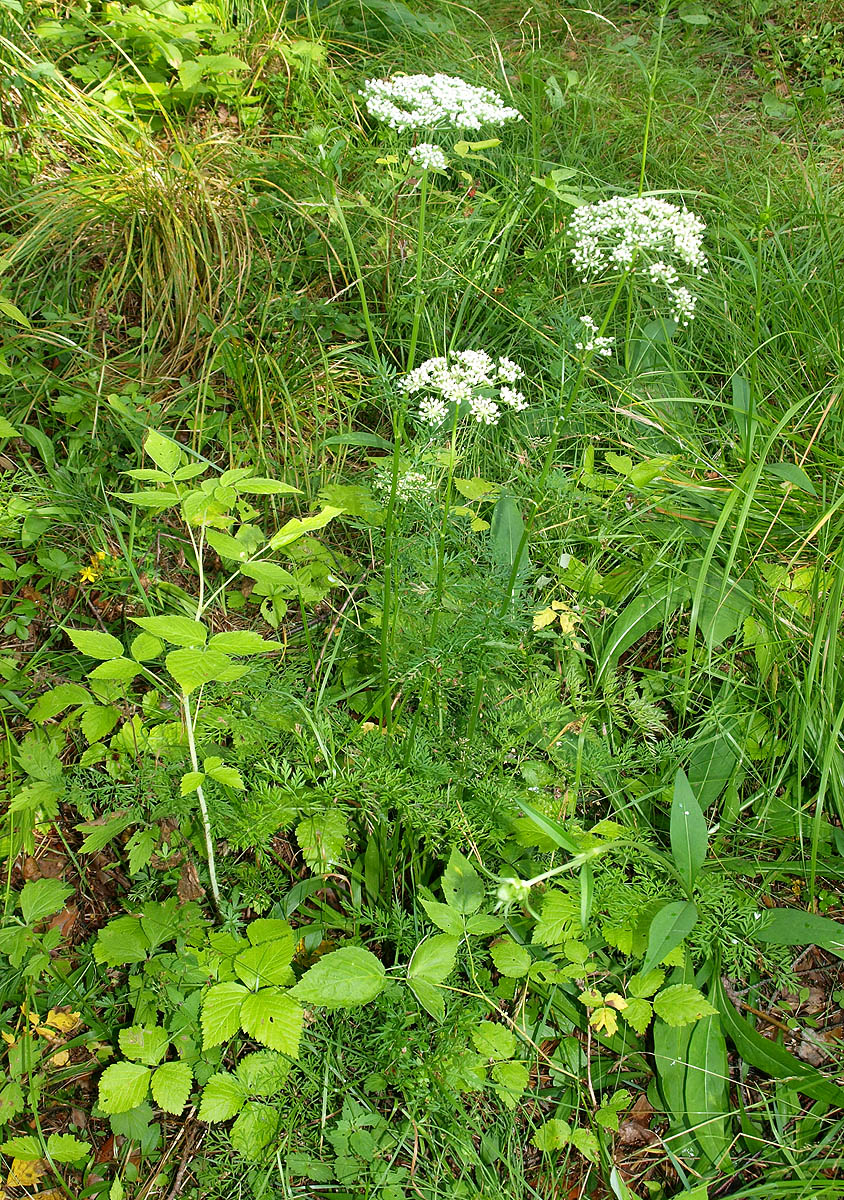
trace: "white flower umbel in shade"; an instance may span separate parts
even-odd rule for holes
[[[412,163],[424,170],[435,170],[444,171],[448,169],[448,158],[439,145],[428,143],[422,143],[408,149],[408,155]]]
[[[470,84],[459,78],[438,74],[397,75],[391,79],[370,79],[365,82],[361,92],[369,114],[396,129],[449,128],[464,130],[477,130],[487,125],[500,125],[510,120],[523,119],[517,110],[504,104],[503,98],[490,88]]]
[[[435,489],[433,483],[421,472],[407,468],[399,470],[396,480],[395,499],[399,504],[424,503],[431,497]],[[376,468],[372,481],[373,490],[385,502],[389,501],[393,483],[393,472],[392,463],[388,461]]]
[[[707,259],[703,248],[704,224],[698,216],[687,209],[656,198],[642,197],[614,197],[605,201],[581,206],[574,210],[569,225],[572,242],[572,262],[584,281],[605,274],[627,269],[642,270],[651,283],[664,288],[668,295],[671,315],[682,325],[687,325],[694,315],[696,298],[681,281],[682,273],[697,278],[707,272]]]
[[[419,395],[418,421],[433,426],[441,425],[451,413],[468,416],[480,424],[497,425],[504,410],[521,411],[528,407],[524,394],[513,386],[524,374],[518,364],[505,357],[495,359],[484,351],[469,350],[429,359],[405,377],[398,386],[408,395]]]
[[[614,336],[598,336],[598,326],[592,317],[587,315],[580,318],[583,329],[582,340],[575,342],[575,348],[586,353],[593,353],[602,357],[610,357],[615,340]]]

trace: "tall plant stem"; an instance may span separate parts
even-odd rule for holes
[[[214,845],[209,813],[202,785],[196,789],[199,803],[205,837],[207,861],[212,898],[215,909],[219,914],[220,908],[220,894],[217,878]],[[199,767],[194,734],[193,721],[188,694],[183,692],[181,696],[192,767],[195,772],[199,772]]]
[[[356,248],[337,194],[336,187],[332,186],[332,196],[333,208],[339,222],[354,270],[356,287],[360,298],[361,308],[368,339],[374,360],[378,366],[381,360],[378,349],[361,270]]]
[[[423,170],[420,181],[420,198],[418,214],[418,222],[416,256],[416,289],[411,336],[406,367],[408,373],[413,370],[423,303],[424,299],[423,278],[424,243],[428,188],[429,171]]]
[[[638,195],[641,196],[644,190],[647,156],[655,97],[659,63],[663,41],[664,24],[668,8],[668,0],[659,0],[660,9],[656,53],[653,68],[648,77],[649,88],[641,160]]]

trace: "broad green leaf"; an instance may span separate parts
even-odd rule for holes
[[[649,927],[648,946],[641,973],[646,974],[654,967],[663,962],[668,954],[681,943],[696,924],[698,915],[695,905],[689,901],[678,901],[665,904],[654,916]]]
[[[241,1025],[244,1031],[261,1044],[292,1058],[297,1058],[304,1014],[301,1006],[287,993],[273,987],[267,987],[249,995],[244,1001],[240,1015]]]
[[[196,791],[203,784],[205,777],[205,773],[201,771],[191,771],[186,773],[181,777],[180,784],[180,795],[186,796]]]
[[[630,995],[627,1000],[627,1006],[620,1014],[623,1020],[640,1036],[646,1032],[653,1016],[652,1004],[645,998]]]
[[[560,888],[549,888],[543,897],[539,921],[535,924],[532,936],[532,944],[547,946],[561,946],[565,941],[577,937],[582,931],[580,920],[580,902],[570,893]]]
[[[844,957],[844,923],[827,917],[797,909],[775,908],[763,912],[762,918],[752,932],[753,939],[768,944],[796,946],[804,947],[810,945],[818,946],[840,957]]]
[[[105,1114],[119,1114],[127,1112],[136,1107],[146,1098],[149,1089],[150,1069],[145,1065],[129,1062],[120,1062],[107,1067],[101,1075],[99,1083],[99,1106]]]
[[[525,530],[525,525],[516,502],[511,496],[504,494],[496,501],[492,513],[489,536],[490,552],[493,560],[497,566],[511,573],[516,563],[517,556],[520,552],[520,561],[517,570],[519,574],[528,564],[528,548],[526,543],[520,548]]]
[[[201,1023],[203,1034],[203,1050],[208,1049],[229,1040],[240,1029],[240,1011],[244,1000],[249,994],[247,988],[241,984],[233,982],[224,982],[211,987],[204,997],[201,1014]]]
[[[716,566],[710,565],[705,577],[701,575],[702,563],[698,561],[692,563],[687,570],[692,594],[700,597],[697,622],[708,647],[714,648],[736,633],[751,610],[754,596],[747,586],[724,575]]]
[[[127,493],[117,493],[117,498],[137,506],[158,510],[162,510],[173,507],[179,503],[181,497],[177,492],[170,489],[150,489],[148,490],[140,490]]]
[[[462,915],[453,908],[440,902],[422,899],[421,903],[433,924],[448,934],[459,937],[463,932],[464,927]]]
[[[454,968],[459,941],[456,937],[444,933],[431,936],[419,943],[415,949],[408,966],[407,974],[410,981],[420,977],[433,984],[442,983]]]
[[[248,1160],[258,1160],[265,1149],[275,1138],[282,1115],[275,1107],[255,1101],[248,1101],[234,1123],[229,1134],[233,1149]]]
[[[515,1053],[517,1045],[517,1040],[514,1034],[502,1024],[488,1020],[484,1020],[478,1025],[474,1027],[471,1033],[472,1042],[476,1049],[484,1058],[492,1060],[504,1060],[512,1058]]]
[[[798,1059],[778,1043],[758,1033],[749,1022],[740,1016],[724,991],[719,972],[715,970],[712,981],[712,995],[721,1017],[723,1029],[745,1063],[785,1083],[798,1092],[836,1108],[844,1109],[844,1088],[815,1068]]]
[[[75,647],[82,653],[99,660],[108,660],[121,657],[123,653],[122,643],[115,637],[110,634],[98,631],[65,628],[65,631]]]
[[[330,809],[314,814],[300,822],[295,829],[296,838],[308,866],[311,870],[324,873],[342,859],[347,835],[347,822],[343,813],[336,809]]]
[[[210,1078],[203,1090],[198,1116],[200,1120],[211,1123],[229,1120],[240,1111],[247,1098],[246,1088],[235,1076],[226,1072],[219,1072]]]
[[[28,720],[39,724],[52,719],[69,707],[90,704],[91,696],[87,689],[76,683],[65,683],[49,690],[40,696],[28,713]]]
[[[570,1142],[572,1130],[570,1125],[564,1119],[553,1118],[547,1121],[534,1132],[531,1141],[535,1148],[547,1153],[562,1149]]]
[[[317,513],[303,519],[294,518],[287,522],[271,539],[269,545],[270,549],[277,549],[295,542],[304,535],[322,528],[341,513],[341,509],[328,506]]]
[[[670,1026],[676,1027],[690,1024],[717,1011],[695,987],[687,983],[680,983],[665,988],[654,997],[653,1006],[657,1015]]]
[[[112,706],[91,706],[84,711],[80,722],[80,726],[84,736],[89,743],[94,743],[100,741],[110,733],[120,718],[120,711]]]
[[[176,614],[166,616],[133,618],[133,622],[150,634],[169,643],[185,647],[199,647],[205,644],[207,636],[207,629],[201,622]]]
[[[164,436],[154,429],[148,429],[144,439],[144,448],[146,452],[159,468],[171,476],[179,465],[182,453],[179,444],[173,440]]]
[[[250,552],[245,544],[229,534],[216,530],[208,529],[205,536],[207,542],[215,552],[222,558],[243,563],[249,558]]]
[[[766,473],[777,477],[786,483],[802,490],[811,495],[816,496],[817,492],[815,487],[805,470],[797,464],[782,462],[774,464],[768,464],[765,468]]]
[[[646,586],[646,590],[627,605],[613,623],[602,652],[598,673],[598,680],[616,664],[620,656],[642,637],[667,621],[676,609],[690,597],[689,586],[672,581],[668,583],[650,581]]]
[[[251,945],[256,946],[266,942],[289,942],[291,951],[288,958],[292,958],[293,950],[293,932],[288,922],[277,918],[257,918],[250,922],[246,930],[246,936]]]
[[[43,919],[60,911],[68,898],[73,894],[73,888],[54,878],[42,878],[24,884],[19,897],[23,919],[27,925],[32,925]]]
[[[683,1065],[686,1060],[689,1044],[694,1027],[693,1025],[673,1027],[662,1021],[656,1021],[652,1033],[654,1063],[656,1067],[659,1086],[667,1112],[676,1126],[683,1127],[686,1121],[684,1087],[684,1074]]]
[[[167,670],[185,694],[189,695],[199,687],[216,680],[224,678],[228,667],[233,665],[232,660],[220,651],[211,649],[179,649],[169,653],[165,660]]]
[[[690,893],[708,852],[708,831],[705,817],[682,769],[678,769],[675,778],[673,797],[670,816],[670,841],[675,864],[686,887]]]
[[[626,989],[628,997],[646,998],[651,996],[663,985],[665,978],[665,971],[654,969],[644,973],[635,974],[629,978]]]
[[[511,937],[507,936],[493,943],[490,947],[490,953],[496,968],[502,976],[510,978],[518,978],[526,975],[533,960],[525,946],[519,944]]]
[[[240,980],[251,990],[271,986],[289,986],[296,982],[290,965],[294,950],[294,940],[292,932],[287,938],[265,942],[249,947],[238,955],[233,962],[233,969]]]
[[[209,648],[214,648],[229,654],[244,656],[249,656],[282,649],[284,645],[278,641],[266,640],[257,632],[247,631],[233,631],[216,634],[209,640]]]
[[[11,1138],[0,1144],[0,1152],[14,1159],[24,1162],[34,1162],[42,1158],[41,1144],[37,1136],[31,1135],[24,1135]]]
[[[343,947],[320,958],[305,974],[293,990],[293,995],[303,1003],[320,1005],[327,1008],[356,1007],[370,1002],[381,992],[386,982],[384,966],[374,954],[361,947]]]
[[[170,1037],[162,1027],[135,1025],[119,1031],[118,1040],[121,1051],[127,1059],[150,1066],[154,1066],[161,1062],[169,1047]]]
[[[162,1064],[154,1071],[151,1081],[151,1093],[158,1107],[169,1113],[179,1116],[185,1108],[191,1090],[193,1079],[191,1067],[185,1061],[174,1061]]]
[[[701,1148],[713,1164],[717,1165],[729,1149],[731,1140],[727,1131],[726,1118],[729,1112],[729,1091],[730,1075],[726,1042],[717,1013],[700,1020],[695,1025],[689,1042],[684,1094],[689,1123]]]
[[[589,1161],[597,1165],[600,1161],[600,1152],[598,1140],[595,1134],[584,1128],[574,1128],[571,1135],[571,1144]]]
[[[254,562],[244,564],[242,568],[242,574],[254,580],[257,585],[255,592],[259,595],[272,595],[278,592],[292,597],[298,594],[299,587],[295,576],[278,564],[270,562]]]
[[[493,1062],[491,1069],[491,1075],[499,1086],[497,1090],[502,1101],[510,1108],[514,1108],[528,1084],[530,1072],[527,1064],[518,1060]]]
[[[477,913],[468,918],[465,927],[467,933],[471,935],[478,936],[490,935],[499,931],[503,926],[503,921],[493,916],[483,913]]]
[[[150,947],[150,942],[137,919],[130,916],[124,916],[113,920],[99,930],[93,949],[93,955],[96,962],[110,967],[126,965],[146,960]]]
[[[237,1078],[251,1096],[271,1097],[277,1095],[286,1082],[291,1065],[288,1059],[280,1053],[268,1050],[261,1050],[246,1055],[237,1063]]]
[[[133,640],[130,647],[130,653],[136,661],[143,662],[155,659],[163,652],[164,644],[162,640],[146,631],[141,631]]]
[[[408,981],[411,991],[424,1010],[438,1022],[444,1021],[445,1013],[445,1003],[442,990],[435,984],[421,977]]]
[[[90,1143],[77,1139],[74,1135],[68,1134],[51,1133],[47,1139],[47,1150],[51,1159],[56,1163],[78,1165],[86,1161],[92,1151]]]
[[[234,485],[237,492],[255,495],[301,494],[301,490],[291,485],[279,481],[261,477],[253,477],[237,481]]]
[[[483,882],[472,864],[455,848],[451,853],[447,866],[442,878],[442,890],[447,905],[463,915],[469,915],[477,911],[486,896]]]
[[[224,765],[220,765],[206,770],[207,776],[222,785],[238,790],[244,790],[245,786],[241,774],[236,768]]]
[[[123,683],[127,683],[136,677],[139,672],[138,665],[130,659],[121,657],[102,662],[87,673],[90,679]]]

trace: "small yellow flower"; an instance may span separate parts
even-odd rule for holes
[[[86,567],[79,570],[80,581],[84,583],[91,583],[96,582],[99,573],[95,571],[90,567]]]

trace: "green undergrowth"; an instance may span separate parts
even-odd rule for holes
[[[834,5],[696,2],[477,8],[390,0],[49,5],[0,0],[0,580],[4,913],[0,942],[1,1122],[6,1194],[153,1197],[603,1198],[840,1197],[842,1120],[842,613],[841,74]],[[611,198],[645,195],[686,207],[703,219],[708,273],[683,275],[698,301],[686,326],[638,259],[585,281],[572,266],[575,210]],[[440,71],[495,89],[522,119],[476,131],[436,131],[448,169],[415,167],[412,138],[373,119],[360,92],[365,79]],[[428,359],[470,350],[518,365],[524,401],[488,425],[456,407],[429,425],[402,380]],[[506,402],[499,382],[472,393],[471,403]]]

